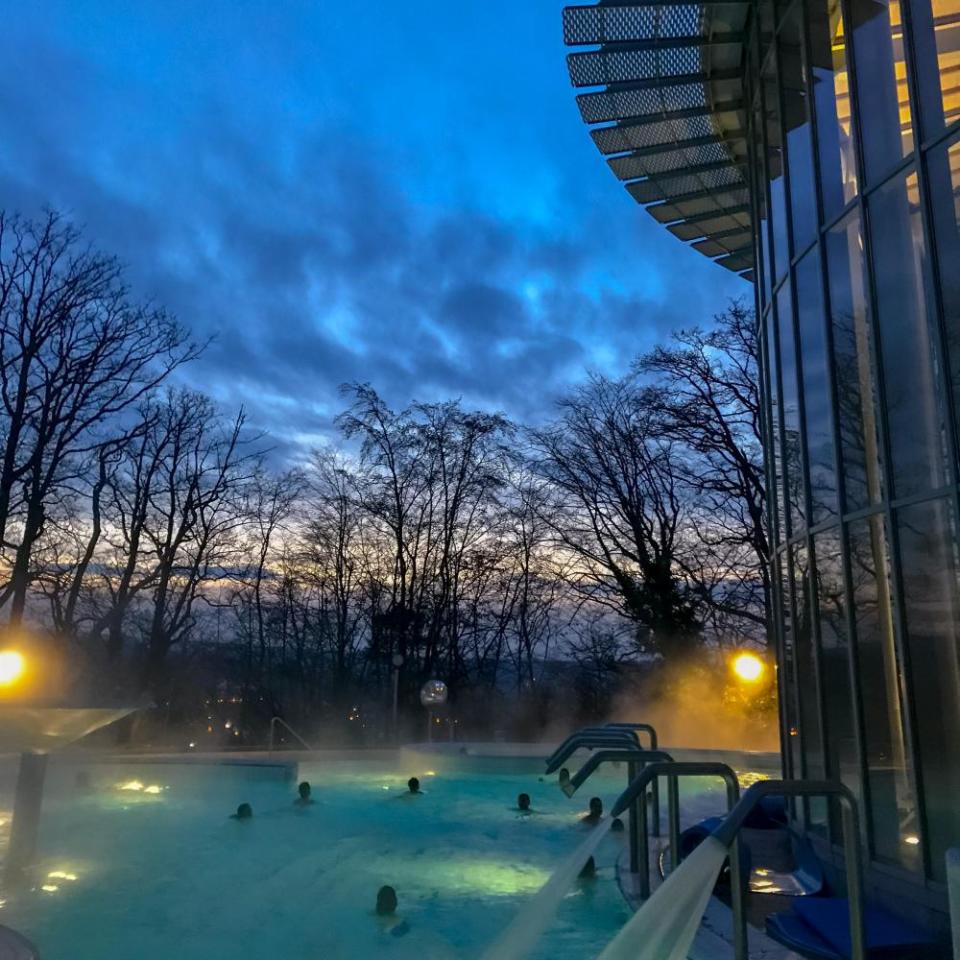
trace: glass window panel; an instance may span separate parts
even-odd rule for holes
[[[916,175],[898,176],[878,190],[871,199],[869,209],[873,246],[877,314],[880,337],[886,411],[895,496],[901,498],[942,486],[945,480],[940,379],[927,313],[925,247]]]
[[[913,131],[906,76],[900,0],[851,0],[849,5],[857,73],[857,85],[862,141],[867,177],[872,183],[877,181],[913,149]]]
[[[911,683],[921,756],[920,761],[931,867],[935,879],[945,880],[944,857],[947,848],[956,844],[960,831],[960,767],[955,758],[960,736],[960,594],[958,587],[957,526],[952,502],[942,498],[898,510],[897,517]],[[903,836],[903,842],[913,844],[918,838],[916,832]]]
[[[950,145],[942,145],[929,152],[927,162],[932,201],[934,240],[938,259],[949,374],[952,383],[955,416],[960,416],[960,267],[960,164],[960,140]]]
[[[772,227],[772,244],[771,259],[773,263],[772,280],[774,284],[787,272],[790,257],[787,240],[787,224],[785,176],[775,61],[771,55],[764,69],[763,80],[763,97],[765,116],[766,144],[766,172],[769,194],[769,211]]]
[[[812,249],[798,264],[796,270],[798,336],[800,344],[811,512],[810,524],[816,524],[837,515],[837,481],[834,460],[834,438],[824,311],[818,249]]]
[[[813,240],[817,225],[817,216],[810,116],[803,52],[803,38],[799,8],[794,6],[782,25],[779,34],[780,79],[783,102],[783,126],[786,142],[789,177],[794,249],[798,254]]]
[[[847,618],[847,605],[843,582],[842,551],[839,526],[816,535],[814,546],[817,597],[820,631],[820,668],[826,727],[825,736],[828,776],[839,779],[850,789],[862,805],[862,799],[850,659],[850,641]]]
[[[801,448],[800,415],[798,389],[797,364],[792,318],[792,310],[789,284],[785,283],[778,292],[777,299],[783,429],[783,467],[785,486],[783,501],[788,507],[789,525],[789,535],[794,536],[805,527],[804,491]]]
[[[880,501],[882,496],[882,476],[877,415],[876,381],[870,343],[871,321],[866,293],[866,275],[859,213],[853,212],[827,234],[827,265],[837,398],[836,411],[839,431],[846,510],[852,512]]]
[[[775,559],[778,569],[776,574],[780,587],[780,608],[783,626],[782,633],[782,647],[778,671],[779,693],[783,707],[783,714],[787,737],[786,760],[788,777],[802,778],[802,763],[800,753],[800,732],[796,693],[794,623],[788,580],[786,574],[787,554],[785,550]]]
[[[804,764],[803,775],[809,779],[824,779],[825,773],[822,732],[820,726],[819,693],[813,622],[813,593],[807,549],[804,542],[791,547],[795,606],[794,624],[798,703],[800,726],[800,740]],[[826,819],[826,804],[811,802],[808,806],[808,825],[818,828],[825,827]]]
[[[925,138],[936,135],[948,125],[960,118],[960,0],[910,0],[911,23],[920,92],[920,107]]]
[[[849,525],[849,538],[852,599],[854,612],[868,784],[868,815],[871,826],[873,853],[876,858],[914,868],[919,864],[917,847],[906,842],[906,838],[916,834],[916,812],[901,696],[902,684],[901,667],[895,646],[886,538],[881,516],[875,515]]]
[[[772,307],[767,313],[764,321],[766,358],[765,364],[767,375],[769,422],[768,448],[771,452],[772,475],[774,479],[773,488],[773,508],[776,519],[776,539],[778,544],[783,544],[786,540],[786,501],[783,495],[785,484],[780,427],[779,366],[777,362],[774,322],[775,313]]]
[[[768,206],[766,188],[766,167],[764,162],[765,150],[763,140],[762,115],[758,96],[757,108],[753,111],[753,120],[754,154],[757,159],[754,182],[755,190],[755,212],[757,223],[756,231],[759,237],[762,272],[762,301],[764,305],[770,301],[772,281],[772,273],[771,248],[769,235]]]
[[[811,63],[820,166],[821,188],[824,216],[829,220],[857,195],[857,170],[851,128],[851,114],[848,70],[843,18],[839,0],[812,0],[808,10],[808,31],[810,39]]]

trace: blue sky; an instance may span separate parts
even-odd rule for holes
[[[0,43],[0,205],[32,215],[47,205],[64,211],[85,228],[91,240],[124,259],[134,291],[167,306],[200,335],[217,334],[214,344],[185,376],[226,405],[246,404],[252,420],[284,444],[311,445],[328,436],[342,381],[369,381],[394,404],[453,397],[529,421],[548,416],[555,396],[589,369],[617,372],[674,327],[709,321],[731,296],[750,295],[749,286],[676,241],[632,201],[605,166],[580,120],[565,68],[560,4],[551,0],[487,0],[348,3],[235,0],[128,2],[6,0]]]

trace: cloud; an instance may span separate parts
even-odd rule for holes
[[[292,451],[330,434],[343,381],[369,381],[394,405],[459,396],[468,403],[533,421],[549,414],[554,396],[592,367],[617,371],[671,327],[705,319],[732,288],[728,277],[717,275],[716,286],[678,282],[673,296],[663,290],[678,255],[692,257],[657,227],[654,246],[636,242],[650,224],[615,184],[594,185],[559,159],[549,178],[565,190],[583,189],[584,203],[573,197],[547,217],[539,205],[528,217],[516,182],[507,183],[510,203],[489,204],[432,199],[416,166],[416,145],[395,145],[356,124],[345,124],[341,108],[307,123],[243,102],[243,88],[224,100],[222,77],[188,104],[149,100],[158,84],[134,76],[127,90],[116,88],[116,73],[34,28],[0,45],[0,53],[16,53],[0,87],[0,105],[13,132],[0,156],[0,194],[4,206],[35,212],[45,205],[63,209],[86,228],[90,240],[124,259],[134,290],[167,306],[201,336],[215,335],[211,348],[183,376],[227,406],[246,405],[253,423],[275,435],[281,448]],[[609,177],[594,155],[588,177]],[[613,205],[592,204],[593,197],[617,194]],[[44,77],[44,83],[19,83],[19,75]]]

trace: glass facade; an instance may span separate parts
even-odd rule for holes
[[[745,116],[751,150],[758,316],[764,366],[771,527],[775,540],[779,680],[786,773],[794,777],[835,777],[848,784],[861,802],[865,846],[873,863],[889,874],[937,888],[945,879],[944,852],[960,839],[960,485],[960,0],[762,0],[748,39]],[[824,806],[809,804],[793,812],[811,832],[837,840],[837,824]]]

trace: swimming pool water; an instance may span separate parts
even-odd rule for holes
[[[585,828],[577,822],[591,794],[600,794],[608,805],[624,786],[621,772],[593,778],[586,793],[568,801],[552,779],[542,782],[535,762],[526,771],[440,772],[363,763],[302,763],[293,780],[282,777],[276,769],[223,765],[89,765],[90,789],[77,789],[74,768],[52,771],[45,797],[37,869],[26,887],[5,891],[0,920],[32,938],[45,960],[330,960],[362,958],[470,958],[479,956],[579,841]],[[595,957],[630,915],[615,881],[614,864],[625,840],[625,834],[606,837],[598,852],[598,879],[577,883],[534,956],[556,960]],[[377,890],[383,883],[395,886],[407,932],[396,936],[372,912]],[[685,808],[709,814],[714,787],[694,783],[697,796],[685,795]],[[294,808],[297,778],[313,783],[315,803],[307,809]],[[530,792],[535,815],[521,817],[512,808],[520,791]],[[254,807],[254,819],[243,823],[227,817],[244,800]],[[403,799],[409,775],[419,775],[425,794]]]

